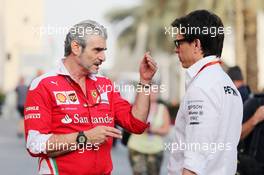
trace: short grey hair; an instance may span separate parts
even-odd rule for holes
[[[67,35],[66,34],[64,49],[64,56],[66,56],[70,55],[71,51],[71,42],[75,40],[76,41],[77,41],[79,45],[83,48],[85,48],[87,43],[87,40],[88,36],[95,35],[97,35],[102,37],[105,39],[107,39],[107,31],[105,27],[97,22],[92,20],[86,20],[77,24],[72,27],[71,28]]]

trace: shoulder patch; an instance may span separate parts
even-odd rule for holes
[[[48,77],[55,76],[58,74],[54,71],[49,71],[51,72],[48,72],[32,80],[32,82],[31,82],[29,90],[34,90],[39,84],[42,80]]]

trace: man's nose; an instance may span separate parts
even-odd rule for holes
[[[103,63],[105,60],[105,53],[103,52],[99,55],[98,59],[100,59]]]
[[[175,50],[174,50],[177,55],[179,52],[179,48],[177,47],[175,47]]]

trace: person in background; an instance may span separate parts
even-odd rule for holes
[[[241,95],[243,103],[250,97],[251,91],[249,86],[245,84],[243,76],[241,70],[239,66],[233,66],[228,69],[227,73],[237,88]]]
[[[23,122],[24,116],[24,105],[25,103],[28,90],[28,86],[25,84],[25,80],[24,77],[21,77],[19,80],[19,82],[15,90],[17,98],[17,104],[16,106],[17,110],[19,113],[20,121],[19,119],[17,135],[20,139],[21,138],[24,136],[24,120]]]
[[[238,168],[238,172],[243,175],[264,175],[264,118],[264,93],[259,93],[261,94],[256,94],[247,100],[244,105],[242,130],[241,134],[240,143],[238,148],[239,152],[238,160],[239,160]]]
[[[135,175],[158,175],[160,172],[163,156],[163,149],[164,145],[163,140],[165,135],[168,134],[170,127],[170,118],[169,113],[167,107],[163,104],[157,102],[158,98],[158,92],[151,92],[150,97],[151,102],[150,107],[148,118],[150,125],[149,129],[144,132],[144,133],[140,135],[132,134],[128,141],[129,157],[130,163],[132,167],[133,173]]]

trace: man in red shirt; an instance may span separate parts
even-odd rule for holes
[[[121,132],[113,127],[116,123],[131,132],[141,134],[148,126],[146,123],[149,107],[149,94],[144,91],[138,91],[134,105],[132,106],[125,100],[121,98],[119,93],[115,91],[114,86],[108,78],[94,75],[98,72],[99,67],[105,59],[106,42],[107,36],[106,29],[95,21],[87,20],[73,26],[67,35],[65,41],[65,57],[61,62],[59,67],[55,70],[40,76],[32,81],[27,97],[25,108],[25,118],[24,116],[27,149],[32,156],[39,157],[39,163],[38,168],[39,174],[82,175],[103,175],[111,174],[112,168],[111,154],[112,138],[122,138]],[[140,64],[140,80],[138,86],[144,89],[149,89],[152,78],[157,70],[157,65],[148,53],[145,54]]]

